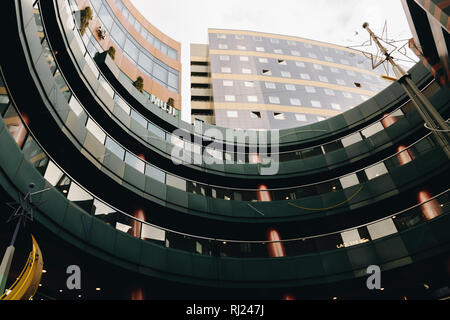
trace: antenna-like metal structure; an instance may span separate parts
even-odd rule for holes
[[[32,196],[45,192],[52,188],[48,188],[34,193],[32,191],[36,185],[34,183],[30,183],[28,188],[28,192],[23,198],[20,194],[20,198],[19,202],[7,203],[6,205],[14,210],[13,214],[10,217],[7,222],[10,222],[17,219],[17,222],[11,241],[10,245],[7,249],[1,263],[0,268],[0,295],[2,295],[4,291],[15,250],[14,244],[15,244],[21,225],[25,226],[27,220],[33,221],[33,206],[36,205],[32,200]]]
[[[379,37],[369,28],[369,25],[366,21],[363,25],[363,27],[369,34],[371,38],[376,44],[382,55],[382,60],[376,65],[379,65],[384,62],[388,62],[392,67],[394,72],[397,77],[399,82],[403,87],[414,104],[425,122],[426,127],[433,132],[439,144],[450,160],[450,144],[449,125],[436,110],[429,100],[422,93],[411,79],[411,76],[400,67],[395,61],[391,54],[382,44]]]

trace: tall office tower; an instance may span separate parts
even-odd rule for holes
[[[192,117],[191,120],[193,124],[196,119],[212,124],[215,124],[212,93],[211,85],[209,57],[208,46],[204,44],[191,44],[190,48],[191,70],[191,113]]]
[[[413,50],[442,85],[450,86],[450,60],[449,56],[450,44],[450,22],[449,18],[450,8],[450,3],[446,1],[433,0],[429,1],[417,0],[401,0],[414,37],[410,42],[410,48]]]
[[[390,81],[382,77],[381,68],[372,71],[371,61],[357,51],[331,44],[296,37],[248,31],[209,29],[209,50],[213,103],[216,125],[224,127],[247,129],[284,129],[302,126],[324,120],[346,111],[360,104],[388,86]]]
[[[223,128],[206,123],[193,125],[175,117],[165,101],[172,97],[176,109],[179,104],[179,46],[148,23],[127,0],[13,0],[1,2],[0,27],[3,31],[0,55],[0,253],[7,251],[16,225],[4,223],[13,213],[8,203],[27,204],[23,199],[32,185],[33,221],[18,233],[14,262],[6,282],[11,298],[21,291],[36,292],[35,299],[237,299],[254,300],[277,299],[435,299],[449,297],[450,203],[449,179],[450,162],[398,80],[375,95],[385,84],[367,66],[366,60],[347,49],[296,38],[245,32],[210,30],[210,48],[194,46],[192,70],[198,97],[214,97],[215,119],[237,127],[252,126],[252,121],[264,128],[280,123],[307,124],[297,128],[258,132],[258,149],[253,142],[254,131]],[[450,94],[420,61],[410,71],[411,79],[446,119],[450,114]],[[366,282],[375,265],[380,268],[382,288],[370,290]],[[81,270],[81,288],[71,291],[68,270]],[[40,259],[28,259],[32,233],[41,250]],[[211,72],[213,95],[209,93],[207,74]],[[35,267],[43,257],[45,274]],[[174,154],[182,154],[189,156],[174,162]],[[142,75],[144,84],[134,81]],[[20,265],[27,265],[22,274]]]

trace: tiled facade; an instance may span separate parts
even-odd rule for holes
[[[302,126],[323,120],[346,111],[360,104],[388,86],[389,82],[381,77],[381,70],[372,70],[371,62],[360,53],[343,47],[299,38],[254,32],[209,29],[209,54],[216,125],[244,129],[283,129]]]

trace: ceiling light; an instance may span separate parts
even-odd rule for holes
[[[42,273],[47,273],[47,270],[42,270]]]
[[[101,288],[97,288],[94,290],[98,291],[101,291]]]

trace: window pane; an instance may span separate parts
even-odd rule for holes
[[[164,172],[157,168],[149,165],[146,168],[145,174],[150,177],[162,183],[165,183],[165,176],[166,176],[165,172]]]
[[[128,152],[125,155],[125,161],[126,163],[142,173],[144,173],[145,165],[145,164],[142,160]]]
[[[114,141],[108,137],[107,137],[106,141],[105,146],[108,150],[114,154],[122,160],[124,159],[125,150],[118,144]]]
[[[148,56],[144,54],[140,54],[139,59],[139,65],[146,71],[150,74],[152,74],[153,65],[153,61]]]
[[[124,49],[128,56],[134,60],[134,61],[138,61],[139,50],[138,49],[130,40],[131,39],[126,39],[125,45]]]
[[[109,13],[105,6],[102,6],[98,14],[105,27],[107,30],[111,30],[113,23],[113,19]]]

